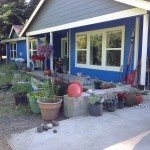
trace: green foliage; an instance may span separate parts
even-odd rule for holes
[[[0,0],[0,28],[1,26],[0,35],[0,40],[7,38],[10,32],[11,26],[15,24],[18,25],[24,25],[24,24],[26,21],[26,19],[30,19],[29,18],[36,6],[40,0],[32,0],[28,3],[27,4],[26,0]]]
[[[12,85],[14,86],[10,89],[15,93],[30,93],[32,90],[33,92],[32,87],[30,83],[20,83],[22,84],[18,84]]]
[[[92,92],[88,98],[90,104],[94,105],[98,104],[103,103],[103,97],[101,97],[97,95],[96,95],[93,93]]]

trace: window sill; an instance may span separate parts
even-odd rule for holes
[[[100,66],[92,65],[80,64],[76,64],[75,67],[83,68],[90,69],[100,70],[107,71],[121,72],[123,72],[121,70],[121,66],[117,67],[111,66]]]

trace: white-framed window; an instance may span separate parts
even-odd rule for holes
[[[36,55],[37,54],[37,50],[35,49],[37,49],[37,45],[38,45],[37,39],[31,39],[29,42],[29,57],[31,60],[32,55]]]
[[[11,44],[10,42],[10,59],[16,59],[17,57],[17,43],[16,42],[12,42]]]
[[[120,71],[120,66],[123,65],[124,45],[124,37],[125,27],[123,26],[118,26],[120,27],[109,28],[98,30],[91,31],[85,32],[76,33],[76,46],[75,61],[75,65],[76,67],[87,68],[103,70],[116,71]]]

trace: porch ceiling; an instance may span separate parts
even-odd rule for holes
[[[150,1],[148,0],[113,0],[115,1],[129,5],[140,8],[147,10],[149,10],[150,12]]]

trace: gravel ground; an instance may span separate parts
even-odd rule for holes
[[[6,137],[8,137],[10,134],[15,133],[21,132],[25,130],[33,128],[38,126],[42,123],[46,124],[49,123],[42,120],[40,115],[33,114],[30,110],[30,109],[28,106],[27,108],[24,106],[20,107],[16,107],[14,102],[15,102],[13,95],[10,91],[6,92],[7,91],[0,91],[0,150],[11,150],[11,149],[7,142]],[[61,113],[59,120],[65,119]]]

